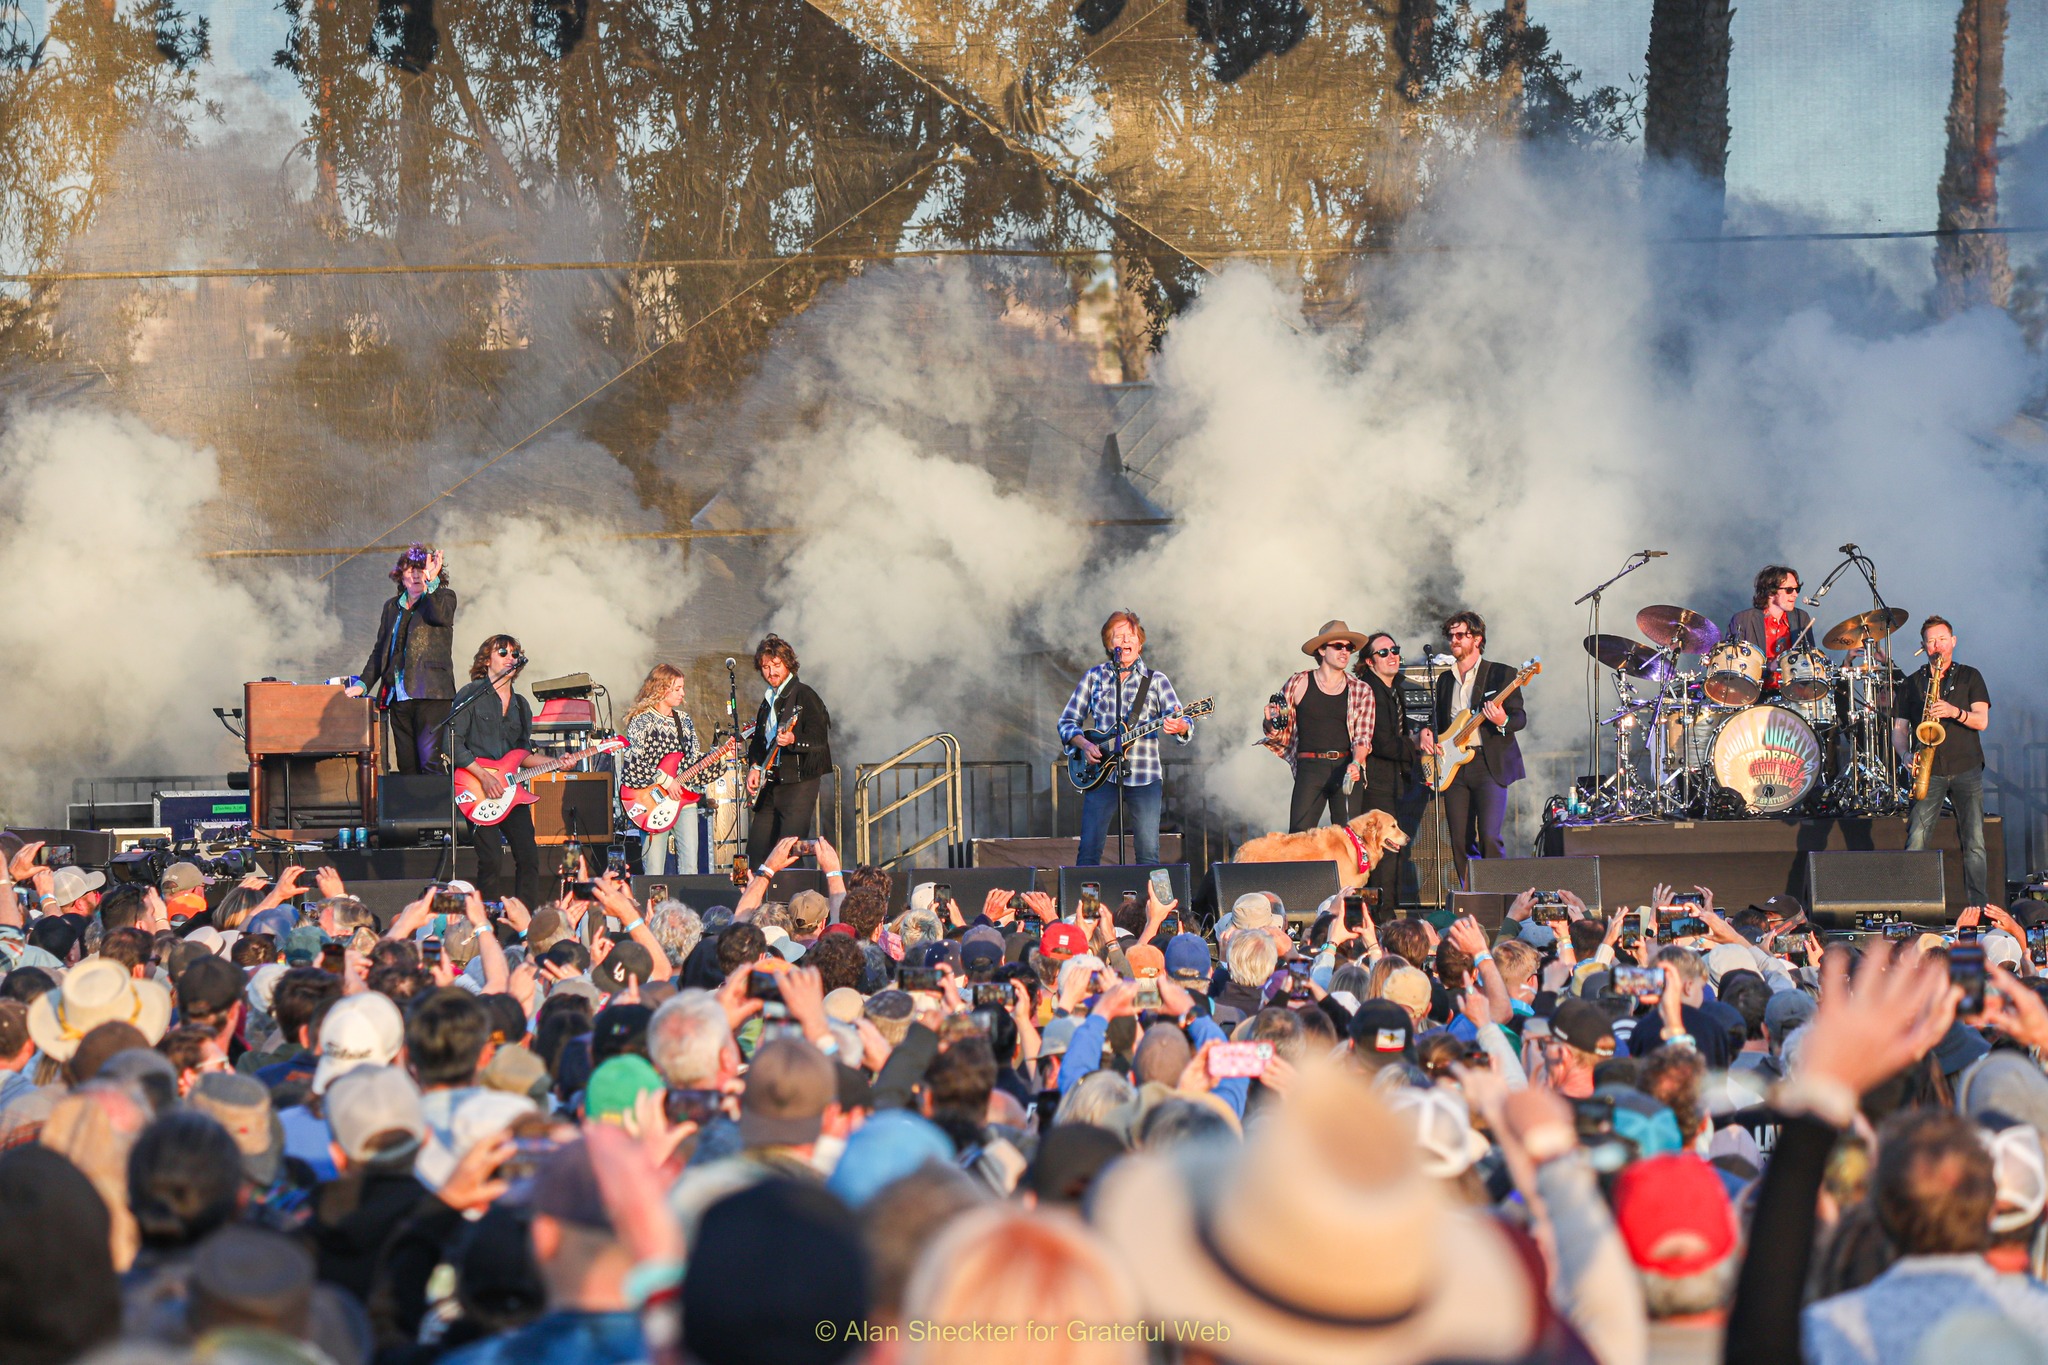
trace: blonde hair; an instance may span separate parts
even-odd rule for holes
[[[1368,969],[1364,993],[1360,996],[1360,1000],[1382,998],[1386,980],[1396,970],[1413,965],[1405,958],[1395,953],[1385,953]]]
[[[662,696],[675,681],[686,681],[686,677],[680,670],[666,663],[656,663],[641,685],[633,701],[619,722],[621,728],[637,715],[653,710]]]
[[[1540,953],[1531,945],[1517,937],[1496,943],[1492,949],[1497,967],[1500,971],[1504,982],[1511,990],[1536,972],[1540,964]]]
[[[911,1275],[904,1297],[905,1320],[946,1325],[1051,1323],[1058,1327],[1046,1341],[1020,1333],[1007,1342],[913,1338],[904,1353],[905,1365],[1144,1365],[1146,1348],[1138,1341],[1072,1340],[1065,1323],[1129,1324],[1141,1319],[1141,1302],[1124,1268],[1085,1224],[1064,1211],[1029,1211],[1004,1203],[973,1210],[958,1216],[922,1254]]]
[[[1271,936],[1261,931],[1249,931],[1233,937],[1225,956],[1231,979],[1241,986],[1262,987],[1278,966],[1278,947]]]

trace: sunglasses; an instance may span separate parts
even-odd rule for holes
[[[1353,647],[1347,643],[1333,642],[1324,646],[1323,648],[1340,652],[1348,653],[1353,652]]]
[[[1391,646],[1368,651],[1372,657],[1379,657],[1400,656],[1402,652],[1401,646]]]
[[[512,657],[516,652],[514,648],[506,646],[499,646],[493,651],[496,656],[505,657]]]

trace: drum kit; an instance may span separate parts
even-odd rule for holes
[[[1809,637],[1790,641],[1771,668],[1757,645],[1723,635],[1709,618],[1681,606],[1654,605],[1637,612],[1636,624],[1649,643],[1606,633],[1584,639],[1586,652],[1611,671],[1620,705],[1600,723],[1614,728],[1619,761],[1587,812],[1594,819],[1664,819],[1887,814],[1905,805],[1899,765],[1891,743],[1893,691],[1900,677],[1882,644],[1908,617],[1901,608],[1876,609],[1838,623],[1814,646]],[[1848,650],[1848,661],[1837,665],[1825,650]]]

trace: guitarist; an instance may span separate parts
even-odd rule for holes
[[[680,752],[682,768],[695,763],[700,755],[693,720],[684,709],[687,682],[684,673],[665,662],[654,665],[625,716],[628,748],[621,756],[620,786],[638,788],[656,787],[666,779],[659,765],[668,755]],[[660,875],[669,872],[669,853],[675,852],[677,871],[691,875],[698,871],[699,817],[694,807],[686,807],[668,830],[646,833],[642,844],[643,874]]]
[[[532,712],[527,699],[513,691],[512,682],[526,661],[522,649],[514,637],[496,633],[481,643],[470,668],[471,681],[456,696],[453,704],[463,706],[450,729],[449,753],[455,766],[468,769],[481,786],[486,800],[502,796],[507,784],[499,773],[477,762],[478,758],[499,759],[513,750],[531,748]],[[485,900],[504,899],[502,835],[512,852],[517,897],[528,906],[540,906],[538,851],[530,808],[520,804],[498,826],[471,825],[477,863],[479,890]],[[546,759],[529,754],[521,768],[542,766]]]
[[[771,633],[758,644],[753,661],[767,687],[757,715],[757,728],[747,750],[747,790],[754,803],[747,845],[747,862],[751,868],[761,869],[770,851],[785,837],[805,838],[810,834],[821,778],[832,766],[829,713],[816,692],[798,679],[798,659],[790,643]]]
[[[1332,620],[1302,646],[1302,652],[1316,660],[1317,666],[1294,673],[1282,684],[1284,749],[1281,754],[1294,772],[1288,832],[1306,831],[1320,824],[1326,807],[1332,824],[1345,824],[1365,809],[1366,764],[1371,752],[1375,727],[1376,698],[1370,682],[1347,674],[1355,652],[1367,643],[1342,620]]]
[[[1500,858],[1504,853],[1502,838],[1507,804],[1507,787],[1526,775],[1515,734],[1528,723],[1520,689],[1509,695],[1505,705],[1495,699],[1517,676],[1514,667],[1482,659],[1487,627],[1479,614],[1463,610],[1446,619],[1444,628],[1453,666],[1437,677],[1434,704],[1435,728],[1422,731],[1418,739],[1424,752],[1441,754],[1437,737],[1460,710],[1475,710],[1484,718],[1480,730],[1480,752],[1460,769],[1442,796],[1455,868],[1461,886],[1466,883],[1469,857]]]
[[[1105,620],[1100,636],[1109,659],[1088,669],[1065,705],[1057,726],[1062,744],[1094,762],[1102,759],[1102,750],[1081,731],[1114,731],[1120,716],[1125,726],[1135,726],[1181,706],[1170,679],[1139,661],[1146,635],[1137,615],[1121,609]],[[1137,864],[1158,864],[1163,778],[1159,741],[1155,733],[1134,742],[1119,769],[1116,782],[1105,781],[1084,794],[1077,866],[1099,866],[1109,829],[1121,801],[1131,824]],[[1191,721],[1177,717],[1164,722],[1162,729],[1182,744],[1191,740]]]

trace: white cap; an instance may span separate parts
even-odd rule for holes
[[[318,1040],[319,1061],[311,1083],[311,1093],[322,1094],[335,1079],[361,1066],[388,1066],[396,1059],[404,1041],[404,1021],[395,1004],[387,997],[372,990],[340,999],[329,1009],[321,1025]]]
[[[1982,934],[1980,942],[1987,962],[2001,966],[2011,971],[2018,972],[2024,956],[2020,942],[2005,931],[1994,929]]]
[[[439,1135],[430,1132],[415,1164],[414,1173],[428,1189],[438,1191],[444,1186],[460,1160],[477,1143],[504,1131],[520,1118],[540,1112],[530,1097],[485,1088],[475,1092],[456,1106],[450,1118],[448,1128],[452,1144],[444,1144]]]
[[[89,892],[97,890],[105,885],[106,873],[97,870],[88,872],[74,866],[58,868],[52,875],[52,896],[54,905],[60,909],[67,906]]]
[[[1264,892],[1247,892],[1236,899],[1232,909],[1234,926],[1239,929],[1261,929],[1270,926],[1274,919],[1273,901]]]
[[[333,1139],[352,1163],[378,1159],[394,1161],[412,1156],[428,1135],[420,1092],[409,1074],[389,1066],[363,1064],[341,1077],[326,1096],[323,1110]],[[409,1134],[411,1142],[372,1151],[370,1141],[393,1131]],[[350,1000],[367,998],[358,994]]]
[[[1386,1095],[1388,1106],[1414,1130],[1425,1174],[1441,1179],[1453,1178],[1463,1173],[1488,1152],[1491,1143],[1472,1129],[1468,1109],[1463,1099],[1442,1086],[1428,1089],[1400,1088]]]

